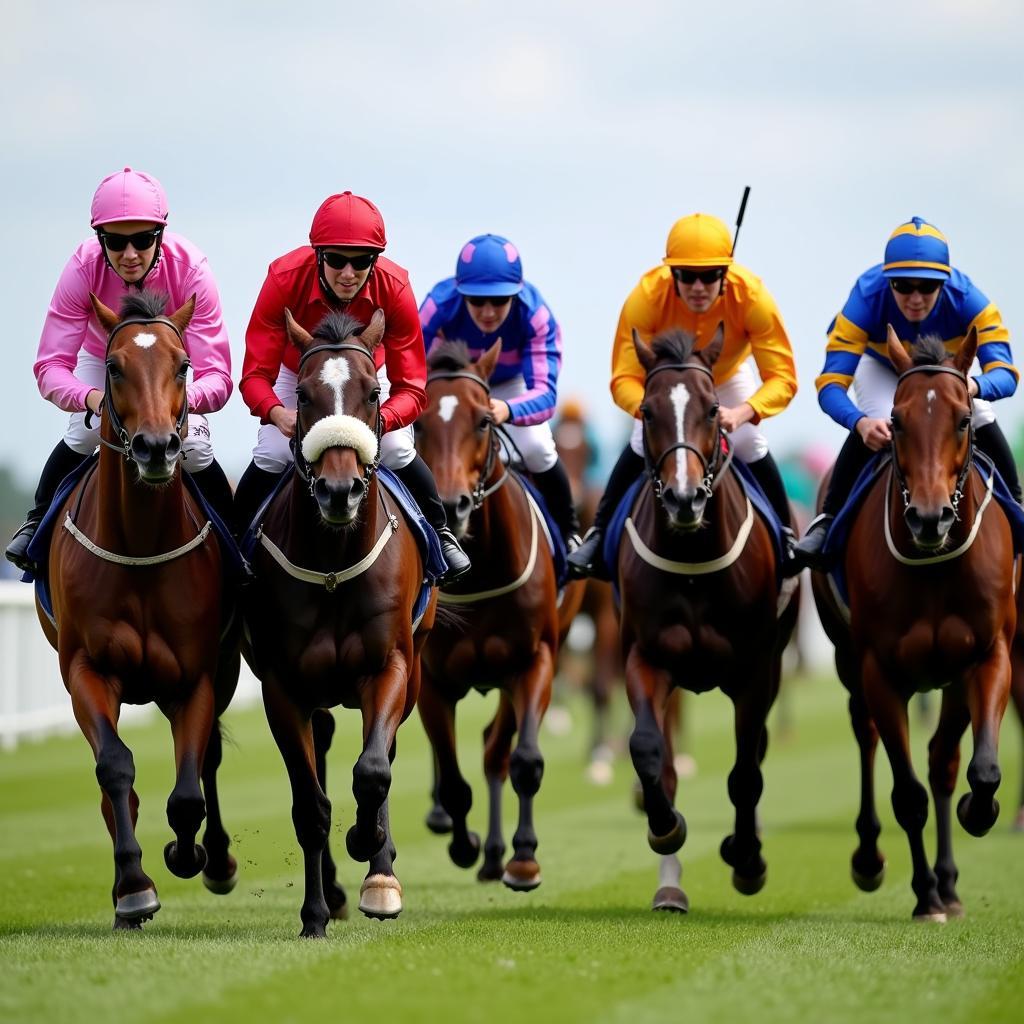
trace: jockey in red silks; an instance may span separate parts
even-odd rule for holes
[[[251,462],[237,487],[235,519],[238,532],[244,532],[293,458],[289,443],[295,432],[297,372],[301,353],[287,338],[284,310],[289,309],[298,324],[311,333],[327,313],[338,310],[368,324],[376,308],[384,311],[386,333],[374,353],[380,384],[382,432],[379,458],[408,487],[438,535],[448,568],[444,583],[463,575],[471,564],[449,528],[431,471],[415,451],[411,424],[425,407],[425,354],[417,307],[406,270],[382,255],[386,242],[384,223],[378,208],[365,198],[346,192],[328,197],[314,215],[308,244],[272,261],[249,322],[240,390],[245,403],[262,424]]]
[[[28,547],[62,480],[90,456],[99,443],[99,412],[104,392],[107,333],[95,319],[90,292],[116,311],[125,297],[144,288],[166,293],[171,311],[196,296],[195,310],[182,339],[193,370],[188,389],[188,434],[182,449],[183,466],[220,516],[230,522],[232,498],[230,487],[213,453],[206,414],[222,409],[232,391],[230,350],[216,283],[203,253],[188,240],[166,229],[169,208],[162,185],[152,176],[127,167],[101,181],[91,204],[91,225],[96,235],[80,244],[69,259],[58,282],[45,319],[34,370],[39,389],[44,398],[71,414],[67,429],[46,462],[35,493],[35,504],[5,551],[6,557],[22,570],[35,570],[27,554]]]

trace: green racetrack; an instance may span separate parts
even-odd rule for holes
[[[76,734],[25,745],[0,760],[0,1021],[162,1020],[260,1021],[373,1020],[651,1022],[656,1021],[902,1021],[915,1012],[943,1022],[1021,1020],[1024,995],[1024,835],[1009,831],[1020,787],[1020,730],[1010,709],[1002,731],[1002,816],[990,835],[978,841],[953,826],[966,917],[943,926],[912,924],[908,847],[888,805],[891,776],[881,750],[877,775],[888,875],[878,893],[860,894],[848,875],[857,805],[857,757],[840,685],[829,676],[789,684],[791,735],[772,734],[761,810],[768,883],[759,895],[745,898],[733,890],[717,849],[733,818],[724,783],[733,751],[731,707],[718,693],[690,699],[688,732],[700,772],[680,785],[679,803],[690,828],[682,855],[690,915],[653,914],[648,908],[657,883],[657,860],[647,847],[645,822],[630,805],[631,765],[619,759],[613,786],[595,789],[582,776],[589,725],[582,702],[570,703],[575,727],[564,737],[541,732],[547,770],[535,810],[543,885],[528,895],[481,883],[448,862],[445,839],[428,834],[422,823],[430,777],[427,745],[415,714],[400,731],[390,807],[406,908],[398,921],[332,921],[326,942],[299,941],[302,872],[285,773],[260,708],[231,711],[221,786],[224,817],[242,873],[235,893],[221,898],[167,873],[160,851],[171,836],[163,813],[173,771],[169,730],[162,718],[123,731],[136,759],[144,865],[156,881],[163,908],[142,934],[110,933],[112,860],[88,745]],[[329,763],[334,847],[353,908],[365,868],[344,856],[344,831],[352,821],[351,773],[360,727],[354,712],[338,711],[339,729]],[[494,701],[472,695],[460,711],[462,766],[474,789],[473,827],[483,832],[486,812],[479,735]],[[928,726],[914,720],[915,762],[922,780]],[[509,846],[516,804],[507,786],[505,816]],[[971,749],[966,738],[958,796]]]

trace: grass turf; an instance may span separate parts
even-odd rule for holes
[[[615,785],[596,789],[582,778],[587,721],[582,703],[572,704],[575,727],[566,737],[542,733],[547,772],[535,807],[544,885],[528,895],[481,883],[448,862],[445,840],[423,828],[430,761],[416,716],[400,732],[391,811],[406,907],[398,922],[369,921],[353,910],[364,869],[344,857],[344,831],[353,817],[350,768],[357,754],[358,720],[342,710],[328,771],[335,820],[333,842],[354,915],[348,922],[331,922],[326,943],[298,940],[302,874],[285,773],[259,708],[228,713],[232,737],[222,771],[222,805],[242,874],[235,893],[219,898],[166,872],[160,853],[169,836],[163,808],[173,782],[170,737],[163,719],[124,730],[136,760],[144,864],[157,882],[163,909],[141,934],[110,933],[112,852],[101,818],[91,755],[81,736],[55,738],[0,756],[0,1020],[89,1020],[125,1012],[137,1023],[201,1016],[221,1021],[357,1019],[375,1011],[390,1020],[641,1022],[684,1017],[700,1021],[901,1020],[919,1011],[950,1021],[1018,1020],[1024,991],[1024,837],[1008,830],[1021,780],[1019,730],[1010,712],[1003,730],[1003,816],[989,837],[976,841],[954,826],[966,918],[941,926],[914,925],[906,838],[892,820],[885,754],[879,754],[879,799],[889,874],[879,893],[858,893],[848,876],[857,798],[856,753],[839,684],[825,679],[791,684],[792,735],[772,735],[762,810],[769,884],[755,898],[736,894],[717,850],[733,819],[724,784],[733,753],[731,706],[718,694],[690,699],[688,731],[700,774],[681,784],[679,802],[689,824],[682,880],[693,904],[689,916],[653,914],[648,908],[657,883],[656,858],[646,847],[644,820],[630,807],[631,766],[617,761]],[[472,823],[482,831],[486,813],[479,735],[494,701],[471,696],[460,712],[462,766],[476,793]],[[926,726],[915,721],[916,763],[923,778]],[[514,826],[515,800],[506,789],[506,842]]]

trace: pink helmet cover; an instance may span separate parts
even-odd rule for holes
[[[103,179],[96,190],[91,207],[91,226],[128,221],[147,221],[166,225],[168,214],[166,195],[158,180],[148,174],[125,167],[124,169]]]

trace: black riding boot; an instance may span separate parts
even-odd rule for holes
[[[794,575],[805,567],[823,571],[827,566],[821,554],[831,523],[846,501],[859,475],[873,455],[872,450],[867,447],[856,430],[852,430],[844,443],[836,460],[820,514],[810,524],[802,539],[793,549],[793,556],[787,568],[786,575]]]
[[[191,476],[206,500],[223,522],[228,529],[233,529],[234,513],[233,495],[228,480],[218,462],[214,460],[207,468],[193,472]]]
[[[277,473],[262,470],[252,461],[245,471],[236,488],[234,496],[232,521],[236,537],[241,541],[251,524],[264,500],[270,495],[284,471]]]
[[[425,517],[437,534],[448,569],[439,582],[450,583],[470,570],[470,561],[447,525],[444,507],[439,497],[433,475],[424,460],[417,454],[413,461],[403,468],[394,471],[416,500]]]
[[[1017,504],[1022,503],[1022,490],[1014,457],[1003,432],[997,421],[974,430],[975,442],[981,451],[991,458],[995,466]]]
[[[611,577],[603,557],[604,534],[611,518],[625,494],[644,469],[644,460],[627,445],[622,452],[613,468],[604,492],[597,507],[594,523],[579,547],[569,555],[568,560],[570,578],[583,578],[589,576],[607,581]]]
[[[62,439],[55,447],[48,458],[40,477],[34,497],[34,507],[28,512],[26,520],[18,529],[5,551],[5,557],[23,571],[34,571],[36,567],[26,555],[29,544],[52,501],[62,481],[90,456],[73,451]]]
[[[573,550],[579,546],[579,521],[572,497],[570,481],[560,459],[552,467],[542,473],[532,473],[532,479],[545,502],[560,532],[568,550]]]

